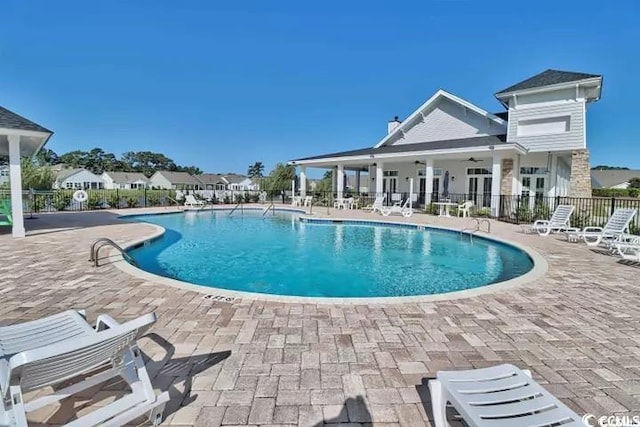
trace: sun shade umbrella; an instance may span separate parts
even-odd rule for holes
[[[443,192],[442,194],[445,198],[449,196],[449,190],[448,192],[449,182],[449,173],[450,172],[446,171],[444,177],[443,188]]]

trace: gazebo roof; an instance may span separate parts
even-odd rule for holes
[[[11,111],[1,106],[0,107],[0,128],[20,130],[24,130],[48,133],[52,134],[53,132],[34,122]]]
[[[0,155],[8,155],[8,135],[21,135],[20,154],[23,156],[31,156],[40,150],[46,143],[53,133],[53,132],[38,124],[5,108],[0,106]]]

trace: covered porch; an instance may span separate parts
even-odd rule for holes
[[[412,205],[426,207],[433,203],[445,200],[458,203],[471,200],[476,208],[490,210],[492,216],[499,216],[500,195],[518,195],[521,190],[520,165],[522,156],[527,154],[527,150],[517,144],[507,143],[495,136],[460,140],[446,141],[446,146],[437,143],[388,146],[296,160],[290,163],[299,167],[300,184],[299,188],[301,196],[306,196],[307,168],[332,169],[332,191],[336,198],[342,198],[348,193],[373,199],[382,196],[386,205],[411,199]]]
[[[21,161],[22,157],[31,157],[43,147],[51,136],[53,132],[23,117],[0,106],[0,156],[9,156],[9,176],[10,196],[9,201],[3,200],[3,206],[10,206],[9,212],[4,213],[7,218],[6,222],[10,224],[13,237],[25,237],[26,233],[24,223]],[[6,214],[10,212],[10,216]]]

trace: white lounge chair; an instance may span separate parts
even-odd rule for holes
[[[566,234],[568,240],[575,241],[583,239],[586,244],[590,246],[597,246],[603,243],[610,247],[614,242],[623,242],[628,234],[630,224],[637,212],[636,209],[628,208],[621,208],[615,210],[607,222],[604,227],[585,227],[582,231],[574,229],[568,230]]]
[[[430,380],[428,384],[431,395],[435,427],[449,427],[446,417],[446,404],[450,403],[470,427],[516,427],[562,425],[562,427],[584,427],[580,417],[531,378],[530,372],[521,370],[511,364],[506,364],[487,368],[474,370],[438,372],[436,380]]]
[[[384,200],[384,196],[380,196],[376,197],[373,203],[373,204],[363,207],[363,210],[369,210],[373,212],[373,213],[377,212],[381,212],[381,211],[384,206],[383,207]]]
[[[397,214],[401,215],[405,217],[411,217],[413,212],[412,208],[410,206],[410,199],[407,199],[402,206],[400,204],[401,202],[397,203],[390,207],[383,207],[381,210],[381,214],[384,216],[389,216],[393,214]]]
[[[613,246],[620,256],[625,260],[633,262],[640,263],[640,237],[636,235],[636,239],[634,239],[624,243],[615,243]]]
[[[457,210],[457,217],[458,215],[459,217],[462,212],[463,219],[465,217],[469,217],[470,215],[470,209],[474,206],[474,202],[472,201],[466,201],[460,205],[458,205]]]
[[[189,208],[200,207],[200,208],[205,206],[205,202],[200,200],[197,200],[193,195],[189,194],[187,194],[186,196],[185,194],[185,199],[184,206]]]
[[[27,413],[57,402],[110,379],[120,376],[131,387],[131,392],[101,408],[73,420],[68,426],[120,426],[147,413],[154,426],[161,422],[165,405],[169,398],[168,391],[156,396],[152,386],[139,350],[135,342],[156,320],[155,314],[151,313],[120,325],[108,315],[99,315],[95,329],[90,326],[78,311],[67,311],[62,313],[37,320],[0,328],[0,391],[2,395],[2,403],[0,407],[0,425],[27,426]],[[28,392],[41,389],[53,385],[60,385],[53,392],[25,402],[23,395]],[[81,377],[71,385],[67,385],[70,380]]]
[[[547,236],[552,232],[560,232],[570,229],[570,218],[574,210],[574,206],[570,205],[558,205],[549,220],[538,220],[531,224],[525,224],[521,225],[523,233],[537,233],[542,236]]]

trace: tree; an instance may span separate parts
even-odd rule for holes
[[[628,188],[633,189],[640,189],[640,177],[634,177],[629,180],[629,184]]]
[[[247,174],[249,178],[262,178],[264,175],[264,166],[262,162],[255,162],[254,164],[249,166]]]
[[[612,166],[604,165],[597,165],[599,166],[592,167],[591,170],[629,170],[629,168],[627,167]]]
[[[291,184],[292,180],[297,180],[295,166],[278,163],[265,180],[264,184],[264,189],[272,195],[291,189]]]
[[[21,164],[21,169],[22,185],[23,189],[46,190],[50,190],[55,180],[55,175],[49,166],[39,166],[36,161],[30,158],[23,158]]]
[[[333,175],[331,170],[329,170],[324,173],[323,177],[316,185],[315,191],[319,193],[327,193],[332,191],[332,179]]]
[[[36,154],[35,159],[36,163],[41,166],[50,165],[54,165],[59,163],[59,157],[52,149],[43,148]]]

